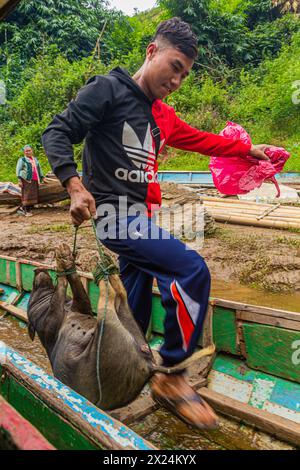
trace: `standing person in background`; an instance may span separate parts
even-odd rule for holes
[[[25,145],[23,148],[24,156],[18,159],[16,170],[16,174],[19,181],[19,184],[22,190],[21,199],[21,206],[18,213],[27,216],[32,216],[31,210],[33,206],[39,202],[38,199],[39,185],[43,180],[44,177],[38,159],[34,157],[32,147],[29,145]]]

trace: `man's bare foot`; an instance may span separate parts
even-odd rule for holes
[[[200,429],[212,430],[218,428],[218,419],[212,408],[198,395],[188,383],[184,375],[180,374],[176,375],[156,374],[152,380],[151,388],[153,397],[156,401],[169,410],[185,422]]]

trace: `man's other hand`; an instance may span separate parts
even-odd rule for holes
[[[252,145],[251,149],[250,150],[249,155],[259,160],[261,160],[270,161],[269,157],[265,154],[265,150],[270,147],[270,145],[262,144],[260,145]]]
[[[78,226],[82,224],[85,220],[88,220],[96,215],[96,208],[95,201],[93,197],[85,188],[78,177],[73,177],[66,181],[66,187],[71,199],[70,213],[72,220],[73,224]]]

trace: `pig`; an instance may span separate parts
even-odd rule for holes
[[[63,243],[56,251],[57,272],[64,275],[59,275],[56,287],[47,270],[40,268],[35,270],[33,285],[28,307],[28,329],[29,335],[32,341],[37,333],[50,361],[54,376],[96,405],[104,410],[111,410],[125,406],[134,400],[155,372],[172,373],[182,368],[186,363],[170,368],[165,368],[155,364],[153,356],[144,335],[136,322],[128,305],[126,292],[118,275],[110,275],[109,281],[101,280],[99,286],[101,292],[96,318],[93,314],[90,301],[79,276],[74,270],[75,264],[74,258],[68,245]],[[72,292],[72,299],[67,296],[68,281]],[[202,355],[206,354],[202,349]]]

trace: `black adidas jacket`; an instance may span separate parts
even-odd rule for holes
[[[196,151],[206,155],[225,156],[247,156],[250,146],[238,141],[233,141],[217,135],[200,131],[190,126],[176,116],[174,109],[159,100],[151,102],[127,72],[117,67],[107,76],[95,76],[79,91],[77,96],[60,115],[56,115],[44,133],[42,138],[45,151],[53,171],[62,183],[74,176],[78,176],[73,156],[73,145],[85,140],[83,156],[83,183],[96,199],[96,205],[107,203],[117,204],[119,196],[127,196],[129,205],[139,202],[143,203],[159,205],[161,201],[159,185],[157,179],[157,165],[155,147],[155,140],[152,135],[149,117],[145,111],[145,106],[149,108],[160,131],[160,152],[166,144],[181,149]]]

